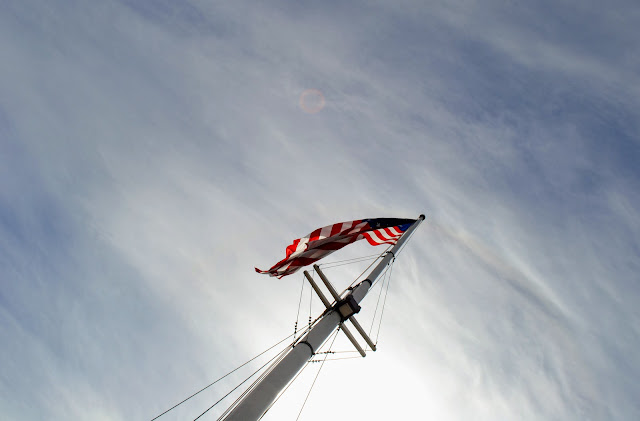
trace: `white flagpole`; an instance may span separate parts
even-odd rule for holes
[[[338,326],[351,316],[345,314],[344,306],[348,304],[355,312],[359,311],[358,303],[362,301],[375,281],[381,274],[410,235],[425,218],[423,214],[417,219],[398,240],[394,246],[369,274],[366,279],[351,289],[344,299],[326,311],[324,315],[311,329],[308,333],[295,344],[283,358],[268,369],[268,374],[250,390],[226,416],[218,421],[246,421],[259,420],[279,394],[304,366]]]

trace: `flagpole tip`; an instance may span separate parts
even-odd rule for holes
[[[425,215],[423,214],[421,214],[418,219],[423,220],[425,219]]]

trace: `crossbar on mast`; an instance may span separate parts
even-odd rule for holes
[[[307,279],[320,299],[327,309],[331,309],[331,305],[325,296],[319,288],[317,284],[305,269],[304,274]],[[344,333],[361,355],[362,357],[366,357],[366,353],[358,343],[353,335],[345,324],[341,322],[340,326]]]
[[[376,345],[372,341],[356,319],[354,315],[353,315],[348,318],[356,329],[360,334],[363,338],[369,347],[374,351],[376,351]],[[340,296],[321,270],[317,264],[312,265],[331,294],[338,303],[341,299]],[[362,356],[364,357],[367,355],[361,349],[359,345],[356,346],[355,339],[352,341]],[[351,341],[347,330],[345,332]],[[346,327],[343,322],[343,327],[346,328]]]

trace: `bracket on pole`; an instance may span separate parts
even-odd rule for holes
[[[353,335],[344,323],[346,320],[350,320],[354,327],[363,338],[369,347],[376,352],[376,346],[353,315],[361,309],[350,294],[342,298],[320,269],[319,266],[314,264],[313,266],[316,271],[334,299],[334,303],[330,303],[317,284],[307,271],[303,271],[305,276],[327,309],[334,309],[340,314],[343,319],[340,326],[349,340],[350,340],[363,358],[366,354]]]
[[[323,293],[319,288],[317,284],[305,269],[304,274],[307,279],[320,299],[327,309],[332,309],[336,306],[332,306]],[[357,342],[355,338],[348,328],[341,321],[340,327],[347,337],[352,343],[356,348],[363,358],[367,355],[362,348]]]
[[[376,351],[376,346],[367,334],[353,315],[348,318],[356,329],[360,334],[363,338],[369,347],[374,351]],[[338,303],[340,300],[340,296],[316,263],[313,266],[315,270],[323,281],[333,297]]]

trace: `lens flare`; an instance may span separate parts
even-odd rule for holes
[[[317,113],[323,109],[325,105],[325,100],[324,96],[320,90],[316,89],[305,89],[300,96],[299,104],[302,110],[308,113],[313,114]]]

